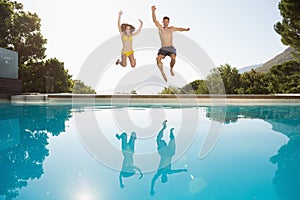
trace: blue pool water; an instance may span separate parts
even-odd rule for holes
[[[300,199],[300,106],[269,106],[183,107],[185,108],[167,106],[155,107],[144,106],[118,107],[99,105],[66,105],[50,104],[36,105],[6,104],[2,103],[0,109],[0,199],[41,200],[74,200],[159,199],[187,200],[196,199],[279,199],[293,200]],[[128,141],[132,132],[136,133],[136,138],[121,146],[124,134],[118,140],[115,135],[127,132]],[[167,119],[164,131],[162,123]],[[140,169],[143,175],[140,180]],[[169,133],[174,128],[173,134]]]

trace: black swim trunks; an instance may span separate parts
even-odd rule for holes
[[[158,55],[170,56],[171,54],[175,54],[176,56],[176,48],[175,50],[174,46],[164,46],[166,47],[161,47],[158,52]]]

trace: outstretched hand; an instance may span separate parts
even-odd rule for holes
[[[151,7],[152,11],[155,11],[156,10],[156,6],[154,5]]]
[[[143,22],[139,19],[140,24],[143,25]]]
[[[140,175],[139,180],[143,178],[143,173],[140,173]]]
[[[122,15],[123,13],[123,11],[121,9],[119,12],[119,15]]]
[[[190,29],[191,28],[186,28],[186,31],[189,31]]]
[[[151,190],[150,193],[151,196],[154,196],[155,193],[154,190]]]

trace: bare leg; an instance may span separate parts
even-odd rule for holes
[[[170,139],[170,140],[174,140],[175,138],[173,131],[174,129],[175,128],[171,128],[170,131],[170,137],[169,135]]]
[[[116,133],[116,138],[120,140],[120,138],[122,143],[121,144],[122,150],[126,150],[127,148],[127,135],[124,131],[121,135],[117,134]]]
[[[157,61],[157,65],[165,81],[167,82],[167,78],[163,70],[163,64],[161,60],[166,57],[163,55],[158,55],[156,59]]]
[[[132,132],[129,140],[128,145],[132,152],[134,152],[135,144],[136,137],[136,133],[134,132]]]
[[[173,69],[174,66],[176,61],[176,54],[171,54],[170,57],[171,57],[170,66],[170,72],[173,77],[175,75]]]
[[[166,124],[167,120],[164,120],[162,124],[163,126],[161,130],[159,132],[156,138],[157,148],[160,149],[161,149],[166,146],[166,142],[162,139],[163,137],[164,130],[167,128]]]
[[[136,59],[134,58],[134,54],[131,54],[129,57],[130,63],[132,68],[134,68],[136,65]]]
[[[171,128],[170,131],[170,137],[169,135],[170,139],[169,144],[168,144],[170,156],[171,154],[172,156],[175,155],[176,146],[175,143],[175,137],[173,132],[174,128]]]
[[[121,63],[120,59],[117,59],[116,63],[114,64],[119,65]],[[121,60],[122,58],[122,53],[121,55]]]
[[[121,62],[119,58],[116,62],[116,65],[120,64],[122,67],[126,67],[127,65],[127,56],[123,54],[122,53],[121,59],[122,57]]]

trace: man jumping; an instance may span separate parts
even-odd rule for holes
[[[157,59],[156,57],[157,63],[157,65],[165,81],[167,82],[167,78],[163,70],[163,64],[161,60],[165,58],[166,56],[170,56],[171,60],[170,65],[170,72],[173,77],[174,73],[173,68],[175,64],[176,54],[176,50],[173,45],[172,39],[172,35],[173,31],[188,31],[191,29],[189,28],[178,28],[171,26],[169,28],[169,17],[164,16],[163,21],[163,26],[157,21],[155,12],[156,8],[157,7],[153,6],[151,7],[152,11],[152,17],[153,21],[158,29],[159,29],[159,33],[161,41],[162,47],[159,49]]]
[[[169,143],[165,143],[167,142],[163,139],[163,136],[164,132],[167,127],[166,122],[167,124],[167,120],[166,120],[162,122],[163,127],[159,132],[156,139],[158,153],[160,156],[160,160],[158,168],[155,175],[153,177],[151,183],[151,187],[150,194],[152,197],[155,193],[155,184],[158,178],[161,177],[161,182],[165,184],[168,180],[168,175],[174,174],[177,173],[187,172],[187,169],[172,169],[172,158],[175,154],[176,147],[175,142],[175,137],[173,132],[174,128],[170,128],[170,136],[169,134],[170,139]]]

